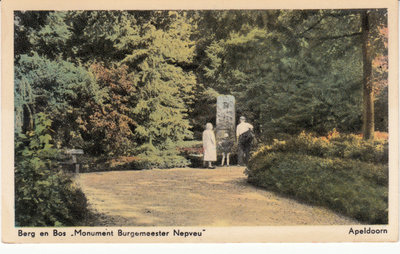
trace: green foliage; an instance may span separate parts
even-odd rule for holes
[[[272,152],[280,152],[295,153],[321,157],[326,158],[332,158],[336,157],[340,158],[357,160],[370,163],[383,164],[388,164],[388,141],[383,139],[379,140],[369,141],[363,140],[361,136],[357,136],[352,134],[340,134],[334,131],[327,137],[317,137],[311,134],[303,132],[297,136],[291,137],[284,141],[274,140],[273,144],[265,146],[260,148],[259,151]]]
[[[121,60],[123,53],[117,50],[114,45],[116,40],[120,37],[119,30],[121,22],[121,17],[127,14],[127,12],[115,11],[62,11],[46,12],[41,14],[40,19],[41,23],[35,25],[33,30],[25,28],[31,26],[22,21],[28,20],[30,16],[38,15],[37,12],[29,11],[16,17],[22,22],[18,22],[16,35],[27,40],[25,44],[29,43],[30,50],[26,53],[33,51],[52,60],[59,58],[74,63],[90,63],[94,61],[101,61],[108,62],[116,60]],[[25,33],[19,32],[19,30],[26,31]]]
[[[32,119],[37,112],[44,112],[52,117],[53,122],[52,127],[57,135],[55,141],[59,147],[80,147],[92,154],[126,155],[139,154],[148,146],[153,146],[160,152],[164,151],[167,142],[178,142],[192,137],[191,126],[188,118],[193,102],[196,84],[195,74],[186,68],[191,64],[196,49],[190,37],[194,28],[186,14],[171,11],[143,12],[73,11],[45,13],[42,18],[42,23],[25,33],[19,32],[26,29],[26,22],[33,13],[19,13],[16,19],[17,35],[28,39],[32,50],[29,55],[16,55],[15,86],[16,132],[23,132],[32,127]]]
[[[15,65],[15,84],[14,88],[15,98],[15,133],[22,133],[32,128],[33,119],[37,113],[42,112],[51,117],[52,125],[56,135],[55,140],[63,146],[76,146],[81,147],[83,142],[79,129],[79,119],[83,118],[86,113],[82,104],[83,101],[98,97],[99,90],[93,78],[85,68],[65,61],[59,60],[52,61],[37,54],[36,52],[31,55],[21,55]]]
[[[377,98],[375,101],[375,126],[376,130],[384,132],[388,132],[389,121],[389,117],[388,112],[389,114],[388,99],[389,99],[388,94],[388,87],[386,86],[378,95],[377,93]]]
[[[189,165],[189,161],[184,157],[180,155],[176,144],[170,140],[161,147],[155,147],[150,144],[141,146],[140,150],[140,154],[138,155],[139,159],[137,162],[138,168],[146,169],[159,168],[165,168],[184,167]]]
[[[387,166],[370,164],[350,160],[336,159],[325,159],[317,157],[296,154],[272,153],[256,156],[251,161],[247,172],[250,182],[257,185],[313,204],[325,206],[361,221],[374,224],[386,224],[388,215],[387,190]]]
[[[78,225],[84,218],[86,214],[86,199],[84,195],[78,188],[73,185],[70,177],[59,170],[56,161],[57,155],[57,150],[53,148],[50,132],[51,120],[43,113],[39,113],[35,116],[34,123],[34,129],[23,134],[19,134],[16,138],[15,153],[15,220],[16,226],[71,226]]]
[[[291,10],[277,10],[275,11],[251,11],[239,14],[235,11],[227,11],[214,14],[212,19],[210,13],[204,13],[204,20],[211,19],[215,26],[229,27],[231,33],[222,33],[216,29],[214,35],[204,50],[205,54],[199,75],[203,83],[208,84],[220,93],[232,94],[236,97],[239,116],[244,113],[255,126],[256,131],[267,137],[272,137],[281,133],[296,134],[303,130],[314,131],[323,136],[333,128],[346,132],[355,132],[361,130],[362,118],[362,79],[363,75],[360,24],[360,15],[358,11],[329,10],[311,11]],[[370,12],[372,16],[385,17],[384,13],[375,10]],[[241,21],[239,28],[237,22],[228,22],[225,16],[231,16],[231,21],[237,19]],[[374,22],[371,29],[377,30],[377,26],[384,23]],[[387,79],[383,75],[376,79],[375,83]],[[374,49],[385,48],[377,45]],[[385,96],[378,99],[384,100]]]
[[[80,170],[81,173],[98,172],[112,171],[135,170],[140,170],[142,169],[137,167],[139,163],[138,162],[139,158],[136,156],[123,156],[97,155],[85,154],[79,156],[79,161],[81,165]]]
[[[202,140],[202,133],[205,127],[205,123],[210,122],[212,123],[216,121],[216,104],[217,98],[220,94],[212,88],[208,88],[203,85],[198,85],[196,89],[196,96],[193,104],[194,106],[190,112],[188,112],[189,117],[192,128],[191,129],[193,132],[193,136],[195,140]]]
[[[188,119],[188,108],[192,101],[196,82],[194,74],[183,69],[181,65],[190,64],[194,55],[194,48],[190,40],[191,31],[192,27],[188,24],[185,16],[175,12],[154,12],[141,26],[129,27],[124,27],[128,36],[117,46],[121,48],[129,47],[132,51],[121,61],[131,67],[132,71],[129,76],[137,92],[134,96],[137,103],[131,110],[136,121],[134,134],[138,144],[138,149],[153,154],[153,148],[157,150],[153,158],[158,158],[158,151],[162,153],[169,142],[177,143],[193,136],[189,130],[191,126]],[[161,28],[156,27],[156,22],[163,24]],[[147,159],[152,160],[153,156],[145,154]],[[174,149],[169,152],[177,154]],[[142,36],[136,36],[138,31]]]
[[[260,148],[251,159],[246,172],[249,182],[309,203],[324,206],[364,222],[375,224],[384,224],[388,222],[388,175],[387,152],[387,141],[366,142],[356,135],[341,135],[334,133],[328,137],[319,138],[303,133],[286,141],[275,140],[274,144]]]
[[[46,55],[48,58],[53,59],[57,58],[61,54],[66,55],[69,51],[66,43],[71,37],[73,33],[68,25],[65,21],[68,12],[52,12],[47,15],[45,24],[42,25],[40,30],[34,30],[29,34],[28,39],[33,48],[41,55]]]
[[[32,49],[32,45],[29,39],[32,33],[36,33],[46,23],[47,17],[50,12],[48,11],[15,11],[14,14],[14,54],[16,58],[20,55],[24,54],[28,54]]]
[[[81,147],[92,154],[127,155],[139,155],[148,145],[161,152],[168,140],[175,143],[193,138],[200,139],[205,122],[215,122],[215,98],[220,94],[231,94],[236,97],[237,116],[244,114],[253,125],[258,136],[268,140],[282,134],[297,134],[304,130],[324,135],[334,128],[342,132],[359,132],[362,122],[362,42],[360,34],[360,12],[356,10],[214,10],[210,11],[88,11],[16,12],[14,22],[16,43],[15,66],[15,125],[17,134],[32,128],[34,115],[42,111],[52,117],[57,146]],[[382,131],[387,130],[387,52],[387,26],[385,10],[368,10],[371,20],[371,49],[375,58],[373,82],[381,85],[375,104],[377,128]]]

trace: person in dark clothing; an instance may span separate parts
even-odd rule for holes
[[[251,146],[254,136],[253,131],[253,127],[251,124],[247,123],[245,117],[241,115],[240,120],[240,124],[237,126],[236,133],[238,145],[238,164],[241,165],[247,164],[248,161],[250,156],[250,152]]]

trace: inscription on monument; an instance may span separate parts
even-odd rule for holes
[[[229,136],[233,141],[235,137],[235,100],[234,96],[228,95],[217,96],[217,104],[216,127],[216,139],[220,139],[224,137],[225,133],[228,133]]]

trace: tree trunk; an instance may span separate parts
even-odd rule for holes
[[[371,76],[372,62],[369,42],[369,38],[370,28],[368,11],[366,10],[361,13],[362,25],[362,37],[363,63],[363,131],[363,136],[366,140],[374,138],[374,93],[373,89]]]

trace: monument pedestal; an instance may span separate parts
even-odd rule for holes
[[[235,141],[235,100],[234,96],[230,95],[223,95],[217,97],[216,125],[216,137],[217,141],[223,139],[226,132],[229,136],[229,140]]]

